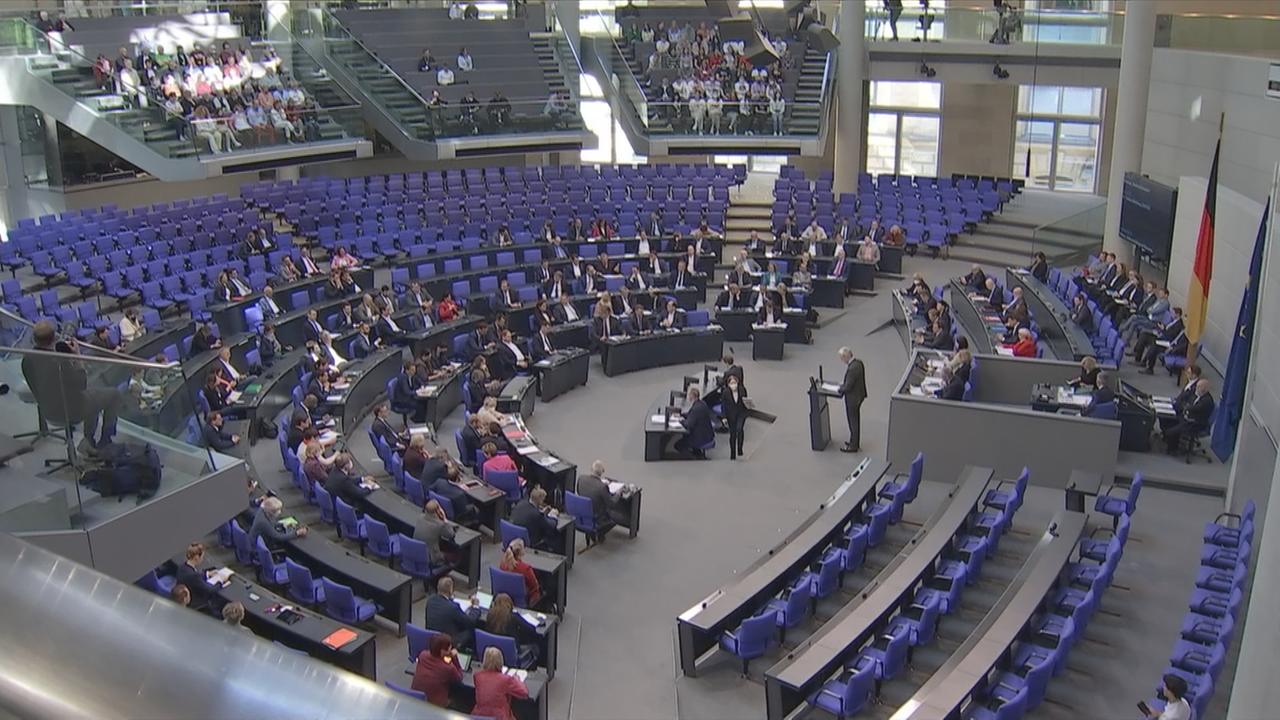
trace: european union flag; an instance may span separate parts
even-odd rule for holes
[[[1258,302],[1261,287],[1261,275],[1268,218],[1270,214],[1270,199],[1268,199],[1255,243],[1246,290],[1240,307],[1238,320],[1224,379],[1220,404],[1213,424],[1211,436],[1211,447],[1220,460],[1226,462],[1234,450],[1239,424],[1245,412],[1244,406]]]

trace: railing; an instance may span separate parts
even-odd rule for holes
[[[786,99],[781,117],[767,102],[750,102],[748,112],[741,102],[730,97],[722,97],[719,112],[683,101],[673,102],[653,99],[628,63],[626,53],[617,40],[618,32],[610,32],[607,37],[614,59],[598,58],[602,67],[611,67],[617,79],[616,91],[646,129],[654,135],[669,126],[672,135],[681,136],[749,135],[758,136],[795,136],[810,137],[821,134],[825,112],[834,91],[835,75],[835,53],[829,53],[824,63],[821,88],[818,102],[799,102]],[[795,131],[793,123],[797,111],[801,109],[818,121],[812,131]],[[614,19],[601,13],[600,20],[603,27],[612,27]]]
[[[1015,10],[997,11],[993,8],[931,7],[927,10],[913,3],[908,3],[894,24],[888,11],[884,7],[868,8],[866,15],[866,38],[874,40],[891,40],[895,38],[904,41],[978,41],[996,44],[1033,43],[1053,43],[1099,45],[1117,45],[1121,42],[1124,15],[1120,13],[1021,8]]]
[[[356,36],[329,10],[312,8],[295,11],[293,28],[302,35],[322,38],[327,56],[341,66],[379,107],[394,120],[407,137],[417,140],[551,131],[569,128],[573,124],[581,125],[580,108],[566,98],[561,104],[546,100],[512,100],[497,95],[486,97],[474,96],[474,103],[465,101],[449,102],[433,93],[431,97],[425,97]],[[394,82],[389,92],[386,85],[374,86],[367,81],[370,75]],[[460,71],[455,75],[458,86],[465,87],[466,74]],[[349,52],[335,52],[334,44],[348,44]],[[581,72],[581,63],[575,47],[573,51],[574,62]]]
[[[198,6],[189,0],[136,0],[132,2],[94,2],[80,3],[78,7],[65,8],[60,12],[55,8],[36,4],[0,3],[0,15],[34,19],[40,11],[47,11],[52,18],[61,17],[73,25],[78,18],[138,16],[166,16],[226,12],[235,24],[239,25],[249,39],[258,39],[265,36],[266,28],[263,0],[206,0]]]
[[[1088,256],[1101,250],[1105,225],[1106,203],[1101,201],[1099,204],[1069,216],[1040,226],[1034,229],[1032,236],[1033,249],[1044,253],[1053,262],[1060,265],[1076,265],[1082,263]]]

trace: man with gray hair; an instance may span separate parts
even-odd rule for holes
[[[299,525],[292,528],[285,528],[277,523],[283,509],[283,505],[279,498],[272,496],[264,499],[255,514],[247,537],[250,553],[255,551],[257,538],[261,537],[269,549],[273,551],[277,550],[281,544],[296,537],[305,537],[308,531],[306,527]]]
[[[860,451],[860,407],[867,395],[865,380],[865,367],[862,361],[854,357],[852,350],[847,347],[841,347],[838,352],[839,359],[847,366],[839,391],[844,400],[846,416],[850,431],[850,440],[840,448],[842,452],[855,453]]]
[[[1115,404],[1116,398],[1112,385],[1112,375],[1109,371],[1098,372],[1096,379],[1096,385],[1089,402],[1081,411],[1081,416],[1092,417],[1099,412],[1099,406],[1108,403]],[[1116,419],[1113,417],[1105,419]]]
[[[578,482],[577,494],[587,498],[591,501],[596,528],[596,532],[587,535],[588,545],[598,542],[603,542],[609,531],[618,521],[619,517],[626,518],[620,506],[621,498],[610,491],[608,482],[605,478],[605,464],[597,459],[591,465],[590,473],[579,477]]]

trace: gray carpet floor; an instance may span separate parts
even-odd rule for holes
[[[833,446],[818,454],[808,447],[806,383],[821,362],[831,374],[838,368],[836,349],[846,344],[867,363],[869,398],[863,412],[862,451],[876,457],[886,446],[888,395],[908,356],[894,331],[871,332],[890,317],[889,283],[881,281],[877,297],[851,298],[845,314],[817,331],[812,346],[788,345],[784,362],[751,361],[749,344],[733,348],[746,371],[746,386],[759,407],[778,416],[777,423],[748,422],[745,459],[729,462],[723,440],[707,462],[643,463],[642,417],[652,400],[679,386],[683,374],[701,374],[700,366],[671,367],[605,379],[594,360],[590,383],[538,408],[528,423],[541,445],[585,468],[596,458],[605,462],[610,476],[644,487],[643,524],[635,541],[622,534],[581,556],[570,574],[571,596],[561,630],[559,671],[550,689],[550,717],[595,719],[732,718],[764,716],[763,672],[778,655],[753,663],[750,677],[742,678],[734,661],[715,659],[699,679],[680,678],[676,669],[675,618],[774,545],[821,502],[863,456],[842,454],[834,448],[847,434],[842,420],[833,412]],[[1222,507],[1217,497],[1150,488],[1144,492],[1127,553],[1100,613],[1071,659],[1068,672],[1051,683],[1048,701],[1033,714],[1037,717],[1130,717],[1133,701],[1148,696],[1166,661],[1193,579],[1201,524]],[[1059,493],[1032,487],[1009,542],[957,617],[945,625],[940,642],[918,657],[912,673],[885,686],[885,703],[871,713],[884,718],[919,686],[978,621],[1025,557],[1033,531],[1043,528],[1062,501]],[[923,522],[936,508],[952,479],[929,473],[927,466],[920,496],[906,511],[907,522]],[[402,678],[406,643],[384,628],[378,636],[379,680]],[[273,443],[258,443],[250,457],[268,485],[287,487]],[[908,258],[906,272],[923,272],[932,284],[965,272],[964,262]],[[911,528],[896,527],[887,546],[872,555],[868,568],[849,580],[853,589],[868,580],[904,541]],[[363,429],[348,432],[353,452],[369,467],[376,465]],[[819,609],[819,620],[835,613],[848,595],[827,600]],[[439,432],[447,438],[462,418],[459,409]],[[818,627],[814,623],[787,637],[790,646]],[[496,546],[487,545],[484,561],[496,559]],[[421,597],[413,617],[422,622]]]

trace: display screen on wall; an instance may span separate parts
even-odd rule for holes
[[[1177,189],[1160,183],[1133,172],[1126,172],[1124,178],[1119,234],[1122,239],[1134,245],[1155,261],[1168,261],[1170,254],[1177,197]]]

